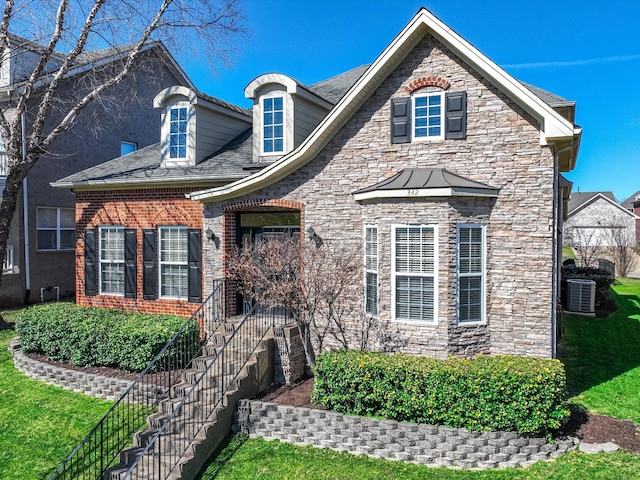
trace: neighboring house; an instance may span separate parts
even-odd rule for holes
[[[621,205],[616,202],[612,192],[573,192],[570,197],[568,204],[567,218],[564,225],[564,236],[566,244],[576,247],[600,247],[635,246],[636,238],[636,223],[640,218]]]
[[[85,238],[77,244],[77,303],[150,311],[193,311],[212,289],[213,280],[225,276],[225,256],[231,247],[253,238],[294,233],[338,247],[363,244],[360,316],[344,323],[346,334],[354,336],[362,316],[377,317],[382,329],[391,324],[407,341],[403,351],[434,356],[489,354],[514,354],[546,357],[555,356],[555,335],[563,213],[570,185],[559,173],[574,169],[582,130],[574,124],[574,103],[540,89],[518,82],[425,9],[421,10],[372,64],[308,87],[283,74],[262,74],[245,88],[245,96],[253,101],[253,111],[245,111],[185,88],[165,89],[153,102],[163,112],[162,143],[65,178],[54,184],[75,191],[78,228]]]
[[[41,295],[46,300],[75,294],[75,255],[76,233],[74,206],[75,198],[70,192],[51,187],[49,183],[59,178],[101,163],[158,141],[160,133],[160,117],[152,105],[152,100],[158,90],[171,85],[194,86],[161,43],[152,43],[145,47],[130,75],[119,85],[104,95],[101,101],[88,106],[79,116],[72,128],[57,139],[48,151],[30,171],[23,185],[23,191],[11,227],[0,295],[0,306],[40,301]],[[110,69],[117,69],[129,52],[128,48],[86,52],[81,55],[60,86],[58,100],[71,103],[84,90],[90,76],[108,74]],[[6,55],[0,73],[0,102],[3,108],[10,110],[21,84],[30,73],[42,47],[15,36],[11,36],[11,53]],[[0,139],[0,193],[4,187],[6,176],[6,155]],[[62,54],[55,54],[50,62],[53,69],[64,59]]]
[[[640,246],[640,191],[638,191],[620,203],[623,207],[634,214],[639,217],[636,221],[636,227],[635,234],[636,246]]]

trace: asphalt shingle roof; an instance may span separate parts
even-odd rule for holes
[[[252,162],[253,154],[252,133],[250,127],[222,149],[212,154],[194,167],[161,168],[160,162],[161,152],[159,143],[139,150],[124,157],[118,158],[67,177],[53,183],[53,185],[63,187],[98,185],[111,185],[154,182],[179,183],[187,182],[204,184],[230,181],[242,178],[250,174],[258,165]],[[363,65],[307,87],[301,84],[305,88],[335,105],[357,81],[370,65]],[[441,169],[433,169],[425,179],[429,186],[409,187],[403,188],[436,188],[434,185],[492,189],[491,187],[460,177]],[[546,91],[527,84],[522,84],[552,107],[574,105],[570,101]],[[405,175],[410,175],[410,183],[420,182],[427,173],[413,169],[404,171],[384,182],[398,183],[403,181]],[[251,111],[228,103],[198,91],[199,96],[213,103],[236,112],[251,115]],[[90,61],[120,53],[128,47],[86,53],[82,60]],[[380,183],[368,188],[380,189],[385,187]]]
[[[572,192],[568,202],[568,206],[567,213],[569,214],[583,205],[589,201],[598,194],[601,194],[606,197],[615,202],[615,198],[612,191],[604,191],[602,192]]]

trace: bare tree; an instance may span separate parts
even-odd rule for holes
[[[161,41],[175,52],[201,53],[201,57],[225,61],[225,54],[233,44],[229,39],[243,32],[239,0],[136,0],[5,0],[0,25],[0,68],[16,51],[16,41],[33,56],[31,67],[7,92],[7,97],[0,106],[0,131],[7,154],[7,179],[0,206],[0,259],[5,259],[7,242],[22,182],[34,165],[44,157],[57,139],[71,129],[89,105],[107,101],[108,93],[132,72],[151,42]],[[122,61],[107,65],[92,62],[91,51],[106,48],[122,53]],[[60,86],[67,79],[77,74],[79,70],[96,73],[82,76],[73,97],[62,97]],[[0,329],[4,322],[0,315]]]
[[[356,244],[349,247],[338,247],[327,242],[317,247],[311,243],[305,244],[295,239],[272,239],[234,250],[226,257],[228,277],[237,281],[242,294],[265,306],[286,308],[292,313],[301,334],[308,364],[313,367],[315,363],[314,345],[320,350],[329,338],[342,347],[368,349],[372,345],[371,330],[378,322],[362,313],[362,292],[359,280],[362,274],[361,248]]]
[[[596,246],[597,240],[597,236],[594,229],[574,227],[568,229],[566,241],[574,250],[581,266],[592,266],[596,258],[599,249]]]
[[[619,227],[613,227],[608,230],[609,247],[607,247],[608,255],[615,264],[618,276],[626,278],[628,274],[636,268],[640,262],[637,254],[634,248],[635,244],[635,231],[623,226]]]

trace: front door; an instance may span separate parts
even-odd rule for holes
[[[280,211],[264,210],[266,211],[244,212],[238,213],[237,225],[238,225],[237,242],[238,248],[245,248],[252,245],[257,242],[280,238],[291,238],[300,234],[300,212],[295,210],[285,211]],[[245,313],[254,305],[250,299],[246,299],[239,293],[236,299],[237,307],[236,311]]]

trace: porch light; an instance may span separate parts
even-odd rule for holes
[[[210,229],[212,228],[207,228],[205,231],[205,235],[208,240],[211,241],[215,241],[216,239],[216,237],[215,233]]]

